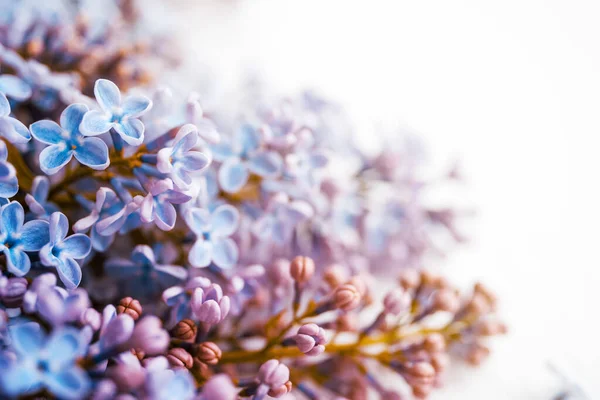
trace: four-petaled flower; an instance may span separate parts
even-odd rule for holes
[[[140,208],[140,212],[141,220],[146,223],[154,222],[159,229],[166,231],[173,229],[176,221],[177,213],[173,204],[181,204],[185,203],[191,199],[190,195],[173,190],[173,181],[169,179],[162,179],[164,180],[153,181],[149,186],[147,194],[141,203]]]
[[[59,399],[80,399],[85,397],[90,387],[90,381],[86,372],[76,364],[76,359],[84,354],[85,348],[84,342],[79,331],[71,327],[65,327],[54,330],[51,335],[47,336],[37,323],[24,323],[10,327],[10,334],[12,341],[12,348],[17,356],[17,360],[5,367],[0,375],[0,380],[3,391],[10,397],[34,393],[42,389],[46,389]]]
[[[238,249],[236,244],[230,237],[237,229],[239,218],[239,213],[237,209],[230,205],[221,205],[215,209],[212,213],[204,209],[198,208],[193,208],[189,209],[185,216],[186,222],[190,228],[196,235],[197,239],[189,254],[189,261],[192,266],[197,267],[207,267],[212,262],[219,267],[224,268],[230,268],[234,266],[238,259]]]
[[[199,287],[194,290],[191,301],[191,306],[194,314],[198,320],[207,324],[213,325],[223,321],[229,312],[231,303],[229,297],[223,295],[222,288],[217,284],[212,284],[209,288],[204,289]]]
[[[119,88],[111,81],[104,79],[98,79],[95,84],[94,89],[94,95],[103,111],[95,110],[89,111],[83,119],[81,127],[83,133],[87,136],[95,136],[108,132],[112,127],[127,144],[135,146],[140,145],[144,139],[144,125],[138,118],[152,107],[152,101],[145,96],[137,95],[131,95],[122,100]]]
[[[157,157],[157,169],[161,172],[169,175],[177,187],[181,189],[187,189],[192,183],[191,173],[199,171],[205,168],[209,163],[208,157],[202,152],[193,150],[199,141],[198,130],[193,124],[185,124],[179,131],[175,138],[173,146],[164,148],[159,151]]]
[[[23,276],[30,270],[31,264],[29,257],[25,252],[32,252],[39,251],[49,240],[49,225],[47,221],[39,220],[30,221],[24,224],[24,210],[20,203],[14,201],[5,205],[0,208],[0,249],[6,257],[8,271],[18,276]]]
[[[281,157],[278,153],[261,148],[262,141],[258,132],[251,126],[245,125],[236,134],[233,141],[228,144],[223,142],[211,147],[214,159],[222,163],[219,170],[218,177],[219,184],[224,191],[231,193],[237,192],[245,185],[248,180],[250,172],[265,178],[273,178],[279,174],[283,166],[283,161]]]
[[[0,92],[0,135],[4,137],[12,143],[26,143],[31,139],[31,135],[26,126],[17,119],[10,117],[11,109],[9,101],[4,94]]]
[[[68,289],[72,289],[78,286],[82,278],[81,268],[75,260],[85,258],[91,250],[91,241],[89,237],[84,234],[78,233],[67,237],[69,226],[67,217],[63,214],[59,212],[55,212],[50,216],[49,223],[49,242],[40,251],[40,259],[43,265],[56,267],[58,273],[62,281]]]
[[[60,126],[53,121],[44,120],[33,123],[30,127],[32,134],[38,141],[50,145],[39,154],[40,168],[48,175],[54,174],[64,167],[74,156],[81,163],[93,169],[102,170],[109,166],[108,148],[105,142],[98,138],[87,138],[81,134],[79,127],[84,116],[89,109],[85,104],[72,104],[65,109],[60,117]]]

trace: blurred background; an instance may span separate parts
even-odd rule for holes
[[[479,369],[464,367],[453,371],[445,388],[433,395],[432,399],[551,399],[564,386],[547,364],[557,365],[584,387],[590,399],[600,398],[600,347],[598,338],[600,294],[599,232],[600,120],[600,3],[596,1],[392,1],[274,0],[204,1],[180,0],[168,4],[181,12],[177,25],[190,58],[200,67],[209,66],[217,77],[233,84],[249,69],[257,71],[280,93],[292,93],[309,87],[345,105],[368,145],[372,132],[382,127],[416,132],[423,138],[432,170],[442,171],[458,159],[466,182],[450,197],[477,210],[466,231],[471,240],[437,265],[459,284],[482,280],[495,290],[501,299],[501,314],[511,327],[509,335],[495,342],[493,356]]]

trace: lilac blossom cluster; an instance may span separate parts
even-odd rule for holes
[[[148,60],[165,58],[160,48],[131,46],[141,21],[132,1],[104,1],[102,13],[87,2],[50,1],[44,2],[0,2],[0,229],[0,392],[1,398],[36,397],[67,399],[187,399],[220,400],[278,397],[315,399],[422,398],[441,382],[451,353],[477,365],[489,352],[484,338],[505,332],[505,326],[495,318],[495,297],[479,283],[469,295],[462,295],[442,277],[419,269],[425,256],[438,251],[432,237],[441,233],[460,241],[453,209],[428,208],[420,197],[427,184],[417,177],[418,160],[408,146],[388,146],[372,155],[349,139],[349,123],[337,107],[311,94],[275,101],[257,95],[233,111],[225,107],[204,111],[199,93],[180,93],[148,83]]]

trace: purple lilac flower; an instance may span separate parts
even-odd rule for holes
[[[220,143],[211,147],[213,153],[214,159],[222,163],[219,169],[218,178],[219,184],[224,191],[232,193],[238,192],[246,183],[251,172],[262,177],[272,177],[276,176],[280,173],[283,163],[281,157],[278,153],[261,148],[261,138],[258,132],[252,127],[248,125],[244,125],[229,143],[223,141]]]
[[[24,276],[29,270],[31,266],[31,262],[26,252],[35,252],[40,250],[45,244],[49,242],[49,225],[47,221],[37,220],[30,221],[24,224],[24,210],[20,203],[14,201],[0,208],[0,250],[2,250],[6,258],[8,271],[18,276]]]
[[[85,104],[72,104],[63,111],[60,118],[60,126],[53,121],[44,120],[33,123],[30,128],[32,134],[36,140],[49,145],[40,154],[40,167],[46,174],[51,175],[59,171],[74,157],[81,163],[94,169],[101,170],[105,169],[109,164],[108,149],[105,142],[98,138],[89,138],[82,135],[79,127],[85,114],[89,109]]]
[[[183,204],[191,199],[190,195],[175,191],[173,185],[173,180],[167,179],[154,181],[149,185],[147,194],[141,203],[140,210],[140,215],[143,222],[147,223],[154,222],[158,228],[167,231],[173,229],[176,221],[177,212],[173,204]]]
[[[294,336],[293,339],[300,350],[307,355],[312,356],[318,355],[324,352],[327,341],[324,330],[314,323],[310,323],[304,325],[299,328],[297,335]]]
[[[223,205],[218,207],[211,213],[205,209],[195,208],[189,209],[185,216],[186,222],[191,229],[196,235],[197,239],[189,254],[189,261],[192,266],[197,267],[206,267],[213,263],[219,267],[224,268],[230,268],[234,266],[238,259],[238,249],[236,243],[229,237],[236,231],[239,221],[239,213],[237,209],[230,205]]]
[[[3,93],[0,93],[0,135],[4,137],[12,143],[26,143],[31,139],[31,135],[27,127],[16,118],[10,117],[11,109],[9,101]]]
[[[219,323],[226,317],[230,309],[230,300],[228,296],[224,296],[221,287],[216,284],[212,284],[209,288],[205,289],[199,287],[194,290],[191,301],[191,306],[196,318],[202,322],[212,325]]]
[[[165,304],[170,307],[171,312],[168,325],[172,326],[183,319],[191,316],[192,312],[191,301],[193,292],[197,288],[201,288],[205,290],[209,288],[211,284],[210,280],[204,277],[195,277],[190,279],[184,286],[173,286],[165,290],[162,295],[162,299]]]
[[[66,327],[55,330],[49,335],[45,334],[37,323],[24,323],[11,327],[10,334],[12,341],[11,350],[17,354],[17,360],[2,371],[0,375],[2,390],[10,397],[34,393],[43,388],[59,398],[70,399],[79,399],[84,397],[90,389],[90,379],[83,369],[76,364],[75,360],[85,352],[85,347],[80,336],[80,332],[71,327]]]
[[[163,173],[168,174],[178,188],[183,189],[189,188],[192,183],[191,173],[198,172],[205,168],[210,162],[206,155],[198,151],[193,150],[198,142],[198,129],[193,125],[187,124],[180,129],[176,137],[172,146],[161,149],[158,153],[157,169]]]
[[[144,137],[144,125],[138,118],[152,107],[152,101],[144,96],[138,95],[131,95],[122,100],[119,88],[111,81],[104,79],[98,79],[94,87],[94,94],[102,110],[101,111],[95,110],[89,111],[83,118],[81,125],[82,132],[88,136],[96,136],[107,132],[113,128],[126,143],[133,146],[142,144]]]
[[[50,215],[49,224],[50,241],[40,251],[40,260],[45,266],[55,266],[62,281],[68,289],[72,289],[78,286],[82,278],[81,268],[75,259],[83,259],[91,252],[91,240],[84,234],[78,233],[67,237],[69,226],[67,217],[58,211]]]

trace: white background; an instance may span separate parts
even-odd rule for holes
[[[495,343],[493,356],[480,369],[460,368],[432,399],[550,399],[561,383],[545,366],[550,360],[570,370],[586,387],[591,398],[600,398],[600,353],[598,325],[600,299],[599,226],[600,190],[600,3],[592,1],[495,1],[301,0],[248,0],[217,5],[188,1],[181,18],[187,44],[196,49],[192,56],[215,66],[221,79],[235,79],[248,67],[256,67],[281,91],[312,87],[345,104],[367,132],[377,123],[405,126],[423,135],[432,160],[443,166],[458,157],[468,182],[461,191],[465,203],[476,206],[478,213],[469,231],[473,241],[456,252],[442,266],[460,285],[481,278],[501,296],[501,313],[510,326],[510,334]]]

